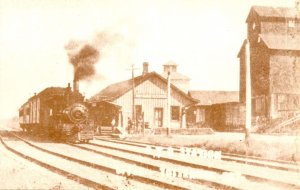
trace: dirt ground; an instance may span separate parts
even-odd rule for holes
[[[73,189],[90,189],[80,184],[49,171],[41,167],[23,159],[17,156],[5,149],[0,142],[0,189],[46,189],[50,190]]]

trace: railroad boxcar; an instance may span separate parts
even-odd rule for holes
[[[19,119],[20,127],[25,131],[35,133],[43,133],[47,134],[51,137],[57,139],[63,139],[69,141],[81,141],[86,142],[92,139],[94,135],[94,131],[93,126],[90,125],[89,120],[89,112],[86,105],[84,101],[84,96],[76,88],[77,85],[74,84],[74,90],[72,91],[69,83],[67,88],[57,87],[50,87],[45,89],[39,93],[31,97],[27,102],[23,104],[19,110]]]

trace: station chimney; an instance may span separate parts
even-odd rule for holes
[[[149,63],[148,62],[144,62],[143,65],[143,73],[142,74],[143,76],[147,74],[148,72],[149,67]]]

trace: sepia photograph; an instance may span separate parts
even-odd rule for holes
[[[122,0],[0,0],[0,190],[188,190],[252,190],[256,189],[281,190],[300,190],[300,0]]]

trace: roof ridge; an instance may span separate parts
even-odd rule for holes
[[[108,98],[109,100],[107,101],[113,100],[128,92],[132,87],[127,85],[126,87],[126,83],[130,83],[132,80],[133,79],[130,79],[116,83],[110,85],[105,88],[90,98],[90,100],[94,100],[99,98],[98,97],[102,94],[108,93],[113,93]],[[156,76],[165,82],[167,82],[167,79],[166,79],[161,75],[154,71],[150,72],[145,75],[140,75],[136,77],[134,77],[135,85],[137,86],[139,85],[150,77],[152,76]],[[184,96],[190,100],[194,102],[197,102],[197,100],[189,96],[177,87],[171,83],[171,88],[174,89]],[[115,86],[119,84],[124,84],[124,86],[120,86],[117,90]],[[113,94],[116,94],[114,97]],[[108,96],[104,96],[102,97],[106,97]],[[124,89],[120,88],[123,87]]]
[[[296,11],[298,10],[294,7],[273,6],[267,6],[255,5],[253,6],[252,6],[247,17],[246,22],[249,22],[253,16],[256,15],[259,17],[268,18],[279,18],[283,19],[292,18],[300,18],[300,11]],[[254,13],[256,14],[253,14]]]

